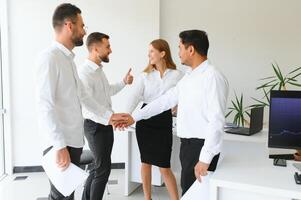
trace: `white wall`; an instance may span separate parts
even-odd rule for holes
[[[242,91],[246,99],[245,104],[248,105],[254,103],[250,97],[254,97],[258,98],[263,95],[259,92],[254,90],[259,83],[258,79],[272,75],[271,62],[277,61],[285,73],[289,72],[296,66],[301,66],[300,54],[301,52],[301,1],[297,0],[227,0],[223,1],[215,0],[186,0],[185,3],[181,0],[161,0],[160,11],[160,36],[168,40],[170,43],[173,56],[177,64],[180,65],[178,57],[178,35],[180,31],[187,29],[200,29],[205,30],[208,34],[210,43],[209,54],[209,58],[213,64],[217,67],[225,74],[229,81],[230,85],[230,99],[233,99],[234,93],[234,89],[239,95]]]
[[[25,1],[19,0],[10,0],[8,3],[8,12],[10,59],[11,63],[10,67],[11,73],[11,100],[12,108],[9,112],[12,114],[13,160],[13,166],[27,166],[40,165],[41,147],[41,137],[37,131],[37,125],[36,121],[34,92],[35,84],[34,80],[35,72],[34,62],[37,54],[43,49],[51,45],[53,38],[53,33],[51,25],[51,17],[56,6],[63,2],[55,0],[29,0]],[[102,0],[80,0],[71,2],[81,8],[85,23],[88,27],[88,33],[98,31],[109,34],[111,38],[111,44],[113,52],[110,57],[111,63],[104,64],[106,72],[111,82],[121,81],[129,66],[133,67],[134,74],[138,74],[147,63],[147,50],[149,42],[159,36],[159,1],[137,0],[130,0],[124,1],[112,0],[108,1]],[[125,136],[121,134],[115,134],[115,143],[112,158],[114,162],[124,162],[125,149],[124,145]],[[126,96],[125,91],[113,98],[113,103],[115,111],[120,111]],[[84,60],[87,54],[85,47],[75,48],[76,58],[76,63],[81,64]]]

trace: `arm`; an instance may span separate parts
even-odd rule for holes
[[[51,55],[45,55],[43,54],[37,63],[37,109],[41,127],[43,128],[52,142],[54,150],[58,150],[66,147],[64,136],[64,133],[62,129],[59,125],[59,120],[57,116],[56,109],[56,91],[59,74],[59,69],[53,58],[51,58]]]
[[[156,99],[142,109],[137,112],[134,113],[132,117],[133,117],[133,120],[137,122],[138,121],[143,119],[147,119],[162,112],[172,108],[173,107],[178,104],[178,83],[176,86],[170,89],[165,93]]]
[[[206,98],[208,106],[208,114],[209,128],[207,131],[204,145],[200,154],[199,160],[205,163],[210,163],[213,157],[219,153],[220,153],[222,143],[222,139],[224,131],[225,117],[226,106],[228,94],[228,84],[222,75],[218,74],[213,77],[208,84],[209,86],[207,98]]]
[[[200,153],[199,160],[195,167],[195,174],[196,178],[200,180],[200,176],[204,176],[207,175],[207,171],[212,160],[214,156],[220,153],[222,144],[222,139],[224,131],[223,129],[225,121],[225,115],[226,105],[228,94],[228,84],[224,77],[220,74],[216,74],[215,76],[211,77],[208,83],[209,88],[207,92],[207,96],[206,99],[208,107],[208,110],[206,111],[208,114],[209,127],[206,134],[205,141],[204,145]]]
[[[112,96],[114,95],[124,88],[126,84],[132,84],[133,80],[133,76],[131,74],[131,69],[132,71],[131,67],[125,76],[122,82],[118,83],[114,85],[110,85],[109,92],[111,97]]]
[[[144,85],[143,74],[136,79],[135,79],[134,83],[131,89],[130,95],[127,102],[126,108],[126,112],[128,113],[132,113],[139,103],[143,99],[143,95],[145,86]]]
[[[115,84],[110,84],[109,87],[109,92],[110,96],[113,96],[122,90],[126,85],[127,84],[123,81],[120,82]]]

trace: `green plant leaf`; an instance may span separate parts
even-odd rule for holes
[[[277,69],[274,65],[273,63],[272,65],[273,69],[278,78],[280,82],[283,82],[283,77],[280,70],[278,66],[277,65]]]
[[[268,104],[267,103],[252,97],[252,99],[261,104],[261,105],[268,106],[270,105]]]
[[[272,76],[268,77],[259,79],[260,81],[269,79],[274,78],[276,78],[276,76]]]
[[[243,110],[243,94],[241,94],[240,103],[240,109],[242,113]]]
[[[289,77],[288,77],[286,81],[287,84],[290,80],[291,81],[297,82],[297,80],[293,78]]]
[[[241,118],[242,125],[244,128],[244,115],[242,113]]]
[[[296,86],[301,87],[301,84],[299,84],[292,82],[287,82],[290,84]]]
[[[238,117],[238,115],[237,113],[234,117],[233,122],[234,124],[238,125],[237,121]]]
[[[301,67],[299,67],[294,70],[288,73],[291,74],[295,72],[300,70],[301,68]]]
[[[294,79],[300,76],[301,74],[301,73],[299,73],[290,78],[293,79]]]
[[[268,82],[256,88],[256,90],[258,90],[262,88],[269,87],[273,86],[273,83],[272,85],[269,83],[272,83],[278,80],[276,79],[273,80]]]
[[[266,99],[269,104],[270,104],[270,99],[269,99],[267,91],[264,89],[263,89],[265,96]]]
[[[261,104],[254,104],[249,106],[251,108],[265,107],[265,105]]]
[[[236,111],[239,111],[239,109],[236,105],[233,100],[231,100],[232,104]]]
[[[279,63],[276,63],[279,75],[280,75],[281,79],[280,78],[281,82],[284,82],[285,79],[282,73],[278,64]]]
[[[225,116],[226,119],[234,110],[232,110],[228,112]]]

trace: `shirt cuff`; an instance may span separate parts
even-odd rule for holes
[[[142,118],[141,114],[140,114],[138,110],[136,113],[135,111],[132,115],[132,119],[133,118],[135,122],[140,121]]]
[[[199,161],[203,162],[207,164],[210,164],[212,160],[215,155],[209,152],[208,152],[201,150],[200,156],[199,157]]]
[[[109,123],[110,119],[113,114],[114,113],[110,111],[106,111],[104,115],[101,117],[105,119],[106,122],[107,123],[103,125],[109,125]]]
[[[66,146],[65,142],[62,140],[57,140],[59,141],[54,141],[53,145],[53,149],[57,151],[58,150],[65,148]]]

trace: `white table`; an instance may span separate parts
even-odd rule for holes
[[[226,140],[224,143],[224,155],[223,159],[212,177],[210,181],[210,200],[217,200],[277,200],[301,199],[301,186],[296,184],[293,175],[296,170],[292,165],[292,161],[288,161],[288,167],[279,167],[273,166],[273,160],[268,158],[268,150],[264,142],[258,142],[234,141]]]
[[[224,137],[223,158],[219,165],[210,182],[211,186],[210,193],[212,200],[269,200],[280,200],[296,198],[301,199],[301,186],[295,184],[293,176],[295,170],[289,162],[286,168],[273,166],[272,160],[268,158],[267,138],[268,136],[267,130],[265,130],[251,136],[244,136],[225,133]],[[139,152],[135,136],[135,129],[129,129],[127,134],[128,136],[127,145],[127,156],[125,166],[125,195],[128,196],[141,184],[140,177],[140,163]],[[171,162],[174,173],[180,171],[180,163],[178,158],[180,145],[179,139],[175,135]],[[161,185],[162,179],[158,170],[154,169],[153,178],[155,186],[158,181]]]

